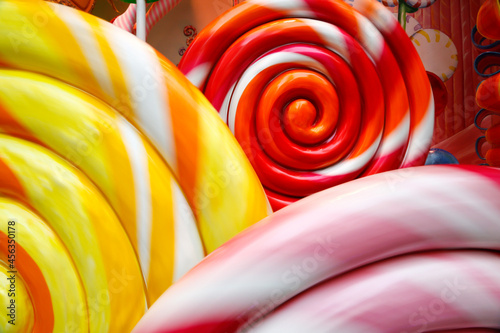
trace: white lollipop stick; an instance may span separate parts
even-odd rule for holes
[[[144,41],[146,40],[146,1],[144,0],[137,0],[137,19],[136,32],[136,36],[140,39]]]

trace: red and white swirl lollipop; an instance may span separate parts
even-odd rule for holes
[[[302,197],[358,177],[392,169],[423,164],[432,135],[434,111],[430,85],[419,57],[407,36],[389,11],[375,1],[356,1],[356,10],[340,0],[315,1],[311,0],[270,0],[266,1],[247,1],[227,12],[202,31],[184,55],[179,67],[194,84],[202,89],[241,144],[267,190],[268,196],[274,208],[280,208]]]

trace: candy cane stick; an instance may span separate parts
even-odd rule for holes
[[[137,5],[135,4],[130,4],[126,11],[122,14],[114,19],[113,24],[124,30],[129,32],[132,33],[136,22],[137,9]]]
[[[145,36],[147,36],[154,25],[177,5],[181,0],[160,0],[160,1],[153,3],[145,15],[146,15],[145,26]],[[112,23],[127,31],[132,33],[136,22],[136,16],[139,24],[137,26],[138,30],[140,24],[141,28],[143,24],[141,19],[142,15],[138,14],[139,8],[138,9],[139,2],[136,6],[135,4],[131,4],[124,13],[116,18]],[[141,37],[143,34],[141,31]]]

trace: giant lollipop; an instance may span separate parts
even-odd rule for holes
[[[339,0],[315,1],[297,1],[271,0],[267,1],[247,1],[229,10],[201,32],[184,55],[179,67],[194,84],[203,90],[241,144],[265,187],[272,205],[276,209],[318,191],[359,177],[396,168],[424,164],[433,129],[433,102],[430,85],[417,53],[410,41],[395,19],[383,6],[373,1],[359,1],[355,3],[356,10]]]
[[[204,97],[166,60],[143,42],[106,22],[70,8],[38,1],[0,1],[0,28],[4,33],[0,37],[0,121],[0,160],[1,194],[14,202],[2,205],[2,216],[14,216],[19,228],[53,231],[44,236],[19,239],[18,255],[27,252],[19,261],[18,279],[33,298],[22,308],[27,317],[24,325],[41,332],[60,332],[73,327],[81,331],[102,332],[128,332],[145,310],[164,290],[202,257],[243,229],[267,215],[268,205],[260,183],[237,143]],[[46,263],[36,251],[48,247],[58,254],[59,265]],[[58,273],[68,284],[60,287],[54,286],[54,277]],[[39,222],[28,223],[23,215]],[[32,240],[48,244],[25,244]]]
[[[426,166],[387,172],[352,181],[305,198],[279,211],[243,232],[208,256],[165,293],[143,317],[133,332],[198,332],[237,332],[246,331],[271,332],[283,331],[300,332],[422,332],[419,306],[433,306],[444,293],[448,302],[454,296],[455,302],[442,311],[443,316],[428,324],[429,331],[478,327],[499,329],[500,304],[499,293],[500,260],[497,254],[481,253],[452,253],[454,249],[500,250],[500,170],[486,167]],[[445,289],[448,283],[461,290],[462,298]],[[416,255],[411,254],[431,250],[445,250],[444,254]],[[369,264],[373,266],[362,270],[356,269]],[[390,259],[400,255],[402,259]]]

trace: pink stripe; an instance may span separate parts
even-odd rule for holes
[[[136,11],[137,9],[135,4],[131,4],[123,14],[119,16],[114,20],[113,24],[124,30],[129,32],[132,33],[134,28],[136,17]]]
[[[436,330],[476,327],[500,328],[497,318],[500,313],[499,302],[492,304],[484,304],[473,294],[500,293],[500,283],[484,283],[484,278],[488,275],[500,276],[500,259],[497,254],[478,251],[457,251],[444,256],[439,252],[405,256],[372,265],[349,273],[308,290],[287,303],[262,321],[250,332],[269,332],[281,327],[292,326],[296,332],[351,332],[350,327],[362,327],[371,332],[401,332],[412,333]],[[467,262],[480,262],[482,268],[474,267],[472,276]]]
[[[423,250],[466,248],[500,249],[500,225],[498,217],[500,213],[500,169],[469,167],[428,166],[413,169],[393,171],[356,180],[319,193],[299,201],[265,219],[237,236],[207,257],[161,297],[140,322],[134,332],[186,332],[204,327],[196,332],[233,331],[260,313],[264,315],[272,309],[314,285],[366,264],[396,256]]]

